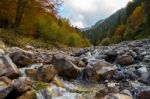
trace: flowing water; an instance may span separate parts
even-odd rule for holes
[[[93,96],[94,98],[96,92],[101,88],[105,88],[103,87],[105,86],[94,83],[89,82],[88,84],[87,80],[85,83],[84,76],[84,72],[81,72],[80,76],[77,79],[77,80],[71,82],[69,81],[63,80],[62,78],[58,78],[62,81],[60,82],[63,82],[64,86],[63,88],[59,87],[54,84],[52,84],[48,87],[45,89],[40,90],[36,92],[36,95],[37,99],[93,99]],[[27,76],[26,73],[26,69],[32,69],[39,68],[37,67],[44,65],[42,64],[36,64],[23,68],[19,69],[21,73],[21,75],[26,77]]]
[[[21,68],[19,70],[22,76],[26,77],[27,76],[26,73],[26,69],[34,69],[39,67],[43,65],[42,63],[40,64],[34,64],[27,67]]]
[[[36,98],[39,99],[45,99],[45,98],[39,90],[37,93],[36,91]]]

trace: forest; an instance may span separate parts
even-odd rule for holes
[[[150,9],[150,0],[133,0],[129,2],[126,7],[119,10],[111,16],[108,18],[104,20],[102,20],[103,22],[99,24],[98,24],[99,22],[93,26],[89,29],[85,31],[84,32],[83,34],[88,37],[93,45],[105,45],[114,44],[118,43],[122,41],[133,40],[149,38],[150,36]]]
[[[37,47],[46,47],[44,48],[53,47],[68,47],[66,46],[73,47],[82,47],[89,46],[90,44],[88,40],[81,33],[77,31],[75,27],[71,26],[71,25],[68,19],[62,18],[56,13],[58,13],[58,9],[61,5],[63,2],[59,0],[0,0],[0,37],[4,43],[5,42],[7,45],[14,46],[18,46],[31,45]]]

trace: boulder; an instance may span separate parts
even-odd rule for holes
[[[137,58],[138,57],[137,53],[131,50],[130,53],[133,58]]]
[[[53,79],[57,73],[57,72],[53,65],[46,65],[39,67],[35,72],[35,79],[39,81],[48,82],[50,82],[52,79],[53,81]]]
[[[0,76],[6,76],[11,78],[18,77],[20,73],[17,67],[12,61],[8,55],[1,55],[0,58]]]
[[[56,54],[58,55],[54,55],[52,59],[51,64],[53,64],[59,75],[62,76],[70,78],[77,78],[77,76],[81,73],[79,72],[83,69],[78,67],[71,61],[70,56],[66,56],[61,54]]]
[[[130,91],[126,89],[123,90],[119,93],[130,96],[131,98],[132,96],[132,95]]]
[[[144,55],[143,62],[145,62],[149,63],[150,61],[150,55],[146,55],[145,57]]]
[[[116,60],[117,56],[117,51],[111,50],[106,53],[107,58],[106,56],[106,61],[110,62],[114,62]]]
[[[93,80],[99,81],[100,80],[100,76],[96,71],[95,69],[91,68],[85,68],[83,72],[83,76],[82,79],[90,80],[91,81],[95,81]]]
[[[140,92],[138,96],[138,99],[150,99],[150,90],[144,90]]]
[[[146,67],[142,67],[138,69],[138,71],[141,75],[143,77],[147,77],[149,74],[148,69]]]
[[[115,93],[119,92],[119,86],[118,88],[117,83],[109,83],[107,84],[108,90],[110,93]]]
[[[26,51],[23,50],[17,47],[13,47],[12,49],[12,53],[11,51],[10,56],[13,61],[16,65],[20,67],[24,67],[30,65],[34,63],[34,56],[32,52]]]
[[[117,67],[105,61],[101,60],[95,60],[95,62],[92,62],[88,64],[90,66],[86,68],[85,68],[84,72],[85,78],[87,78],[93,80],[99,80],[105,78],[103,79],[108,79],[112,77],[115,72],[117,68]]]
[[[134,63],[134,58],[130,55],[121,55],[123,56],[118,56],[117,58],[117,62],[121,65],[130,65]]]
[[[91,52],[87,52],[85,56],[88,57],[92,57]]]
[[[146,80],[147,84],[150,85],[150,75],[149,75]]]
[[[82,68],[87,66],[88,62],[88,60],[84,58],[79,58],[75,57],[72,61],[76,66],[77,64],[77,66]]]
[[[11,83],[11,80],[6,77],[0,77],[0,99],[4,99],[12,90],[12,87],[10,83]]]
[[[13,80],[11,84],[13,87],[13,89],[19,93],[23,93],[28,91],[32,89],[32,84],[34,83],[29,79],[31,78],[25,77],[20,77],[20,78]]]
[[[132,97],[127,95],[116,93],[117,94],[113,93],[111,95],[111,93],[107,95],[103,98],[106,99],[134,99]]]
[[[103,90],[100,90],[96,93],[95,98],[98,99],[103,99],[108,93],[107,89]]]
[[[86,67],[86,62],[85,62],[82,60],[79,61],[77,66],[82,67]]]
[[[48,65],[38,64],[40,65],[37,64],[33,66],[35,67],[33,69],[33,67],[25,69],[25,75],[26,73],[27,77],[31,77],[29,78],[39,81],[48,82],[52,81],[55,76],[57,73],[57,72],[53,65]]]

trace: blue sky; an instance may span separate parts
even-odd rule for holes
[[[67,18],[69,19],[72,25],[82,28],[87,27],[89,27],[98,21],[98,20],[106,18],[121,8],[126,6],[129,1],[132,1],[130,0],[63,0],[63,2],[64,2],[59,11],[59,15],[62,17]]]

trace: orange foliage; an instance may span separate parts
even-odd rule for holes
[[[125,25],[123,24],[122,24],[118,26],[115,32],[115,36],[116,35],[123,37],[124,33],[126,29]]]

